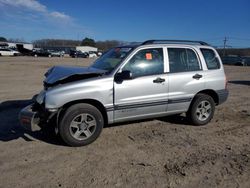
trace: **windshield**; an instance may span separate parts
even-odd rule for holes
[[[114,48],[108,51],[95,61],[93,65],[91,67],[108,71],[109,72],[111,72],[116,66],[120,64],[125,57],[131,52],[132,48],[130,47],[116,47],[118,48]]]

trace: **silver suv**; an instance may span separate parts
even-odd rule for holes
[[[49,124],[55,125],[55,130],[68,145],[75,146],[81,146],[89,144],[98,138],[104,125],[113,123],[185,113],[192,124],[197,125],[203,125],[208,123],[213,117],[216,105],[223,103],[228,98],[228,92],[226,87],[227,83],[221,60],[215,49],[204,42],[196,41],[164,40],[150,40],[138,45],[132,45],[117,47],[108,51],[99,58],[90,67],[75,67],[57,66],[50,69],[45,75],[44,88],[38,95],[34,97],[34,103],[20,111],[20,121],[23,126],[31,130],[36,130]]]

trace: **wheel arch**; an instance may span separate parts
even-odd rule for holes
[[[208,95],[212,97],[216,105],[220,104],[219,103],[219,96],[218,95],[214,90],[210,89],[206,89],[206,90],[199,91],[193,98],[191,103],[192,103],[194,99],[197,95],[198,94],[204,94]]]
[[[108,118],[106,110],[103,104],[99,101],[92,99],[81,99],[83,100],[78,100],[67,102],[69,103],[64,104],[59,112],[58,116],[58,120],[61,119],[61,118],[67,109],[72,106],[76,104],[82,103],[89,104],[94,106],[102,113],[104,120],[104,124],[107,124],[108,122]]]
[[[215,109],[215,105],[217,104],[219,100],[218,96],[216,92],[212,90],[203,90],[199,92],[193,97],[188,110],[186,114],[191,124],[192,123],[194,125],[204,125],[208,123],[213,117]],[[198,111],[198,116],[202,115],[201,116],[203,117],[205,113],[205,119],[203,119],[197,118],[197,111],[198,107],[204,99],[206,100],[210,100],[210,106],[207,111],[206,107],[201,106],[200,109],[201,107],[202,111]],[[205,110],[204,112],[204,108],[205,108]],[[209,113],[208,111],[209,109]]]

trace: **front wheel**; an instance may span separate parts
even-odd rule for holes
[[[67,109],[61,120],[59,124],[59,133],[63,141],[67,144],[71,146],[83,146],[91,143],[97,139],[101,132],[103,127],[104,123],[103,117],[100,111],[95,107],[89,104],[85,104],[83,103],[81,104],[77,104],[72,106]]]
[[[213,117],[215,109],[215,104],[213,99],[211,96],[204,94],[197,94],[193,100],[190,107],[189,111],[187,112],[187,116],[190,121],[193,125],[204,125],[208,123]]]

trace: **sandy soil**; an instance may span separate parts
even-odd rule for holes
[[[70,65],[85,66],[94,60],[84,59],[16,57],[0,57],[0,170],[0,188],[15,187],[151,187],[250,187],[250,181],[250,67],[244,67],[226,66],[225,69],[229,82],[228,86],[230,93],[228,101],[222,105],[217,107],[214,118],[209,125],[198,127],[189,125],[184,117],[169,117],[109,126],[104,129],[100,137],[92,144],[85,147],[75,148],[68,147],[52,134],[44,132],[28,132],[22,129],[17,120],[20,109],[29,103],[29,99],[42,89],[43,75],[48,68],[54,65]]]

